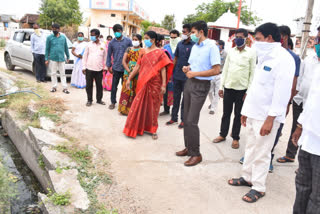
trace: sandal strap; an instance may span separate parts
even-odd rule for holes
[[[242,177],[241,177],[237,179],[236,178],[230,179],[232,180],[232,184],[230,185],[237,186],[246,186],[250,187],[253,185],[251,185]]]
[[[245,196],[250,198],[252,200],[247,202],[255,202],[259,199],[263,197],[264,195],[257,191],[253,189],[251,189]]]

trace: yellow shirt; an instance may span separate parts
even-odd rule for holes
[[[222,83],[220,87],[221,91],[224,88],[238,90],[245,90],[249,88],[251,83],[253,79],[256,63],[256,55],[255,51],[248,47],[246,47],[240,52],[237,47],[235,47],[228,51],[228,53],[223,70],[222,75]]]

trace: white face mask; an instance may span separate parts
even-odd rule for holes
[[[182,34],[181,39],[183,40],[187,40],[189,38],[188,35]]]
[[[132,41],[132,45],[135,47],[136,47],[140,46],[140,42],[138,41]]]
[[[170,37],[170,44],[174,46],[176,46],[178,44],[179,40],[178,38],[172,39]]]
[[[256,41],[253,46],[254,49],[256,49],[256,51],[259,61],[265,56],[272,52],[274,48],[279,47],[282,45],[278,42],[271,42],[273,43],[266,42],[262,42]]]

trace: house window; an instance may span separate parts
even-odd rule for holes
[[[116,17],[116,14],[111,14],[111,17]]]
[[[126,20],[126,16],[124,16],[124,20]]]

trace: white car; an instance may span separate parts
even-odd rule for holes
[[[5,48],[4,57],[7,69],[10,70],[14,70],[16,65],[27,70],[31,71],[35,74],[35,64],[31,49],[31,41],[30,43],[31,36],[35,31],[32,29],[19,29],[12,34],[10,39],[7,43]],[[69,60],[69,63],[66,63],[65,68],[66,76],[71,77],[74,64],[73,60]],[[72,49],[72,44],[70,40],[66,37],[69,50],[70,58],[73,59],[71,51]],[[46,30],[42,30],[42,34],[43,33],[48,36],[53,33],[52,31]],[[49,69],[47,69],[47,77],[51,77],[51,73]],[[58,74],[59,77],[59,71]]]

